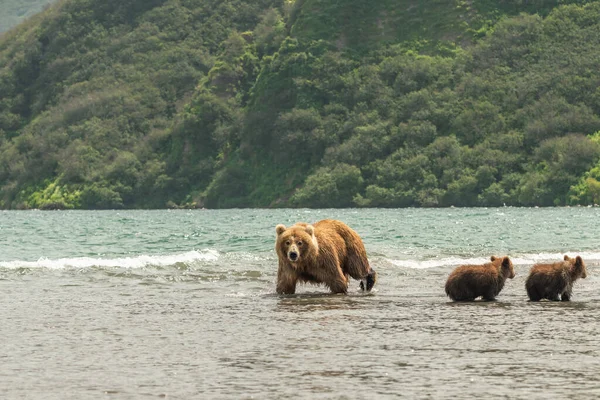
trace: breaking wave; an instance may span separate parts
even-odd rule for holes
[[[447,257],[443,258],[426,260],[396,259],[387,259],[392,264],[401,267],[415,269],[423,269],[463,265],[468,264],[482,264],[489,261],[489,257]],[[509,255],[514,265],[518,266],[525,265],[531,265],[542,262],[555,262],[563,259],[565,254],[573,257],[579,254],[587,265],[595,265],[600,264],[600,252],[567,252],[565,253],[542,253]]]
[[[117,267],[130,269],[134,269],[148,267],[163,267],[181,264],[186,265],[191,265],[200,262],[212,262],[217,261],[223,256],[215,250],[208,249],[199,251],[195,250],[179,254],[165,255],[143,255],[132,257],[112,258],[106,259],[102,258],[86,257],[67,258],[55,259],[41,258],[36,261],[12,261],[0,262],[0,268],[11,269],[27,268],[32,269],[40,268],[45,269],[84,269],[94,267]]]
[[[276,255],[243,252],[239,253],[225,253],[212,249],[204,249],[175,254],[159,255],[143,255],[128,257],[105,258],[97,257],[80,257],[51,259],[43,257],[35,261],[0,261],[0,269],[9,270],[26,269],[33,270],[38,269],[59,270],[101,268],[139,269],[148,268],[194,268],[210,265],[212,270],[235,270],[241,273],[251,270],[261,269],[268,265],[268,270],[276,271]],[[467,264],[481,264],[489,261],[489,257],[470,257],[452,256],[428,259],[416,259],[412,258],[400,259],[380,254],[369,259],[375,267],[382,262],[398,267],[413,269],[422,269],[451,267]],[[509,254],[514,265],[519,266],[532,265],[539,262],[555,262],[561,260],[565,254],[572,256],[580,255],[588,266],[600,265],[600,252],[567,252],[557,253]]]

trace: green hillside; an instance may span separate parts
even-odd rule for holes
[[[371,2],[359,0],[244,1],[240,0],[132,1],[64,0],[0,38],[0,204],[1,208],[227,207],[474,206],[587,204],[600,201],[600,78],[596,72],[600,54],[600,1],[470,0],[420,2],[405,0]]]
[[[0,34],[19,24],[24,20],[41,11],[47,6],[55,0],[3,0],[0,3]]]
[[[243,32],[256,26],[264,10],[280,5],[280,1],[200,0],[187,2],[155,0],[120,1],[62,0],[40,15],[4,35],[0,40],[0,201],[4,208],[25,207],[81,207],[85,208],[128,207],[163,207],[170,199],[179,200],[191,190],[177,179],[178,166],[168,165],[170,130],[178,114],[189,100],[199,82],[212,69],[231,32]]]

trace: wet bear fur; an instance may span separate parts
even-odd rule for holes
[[[479,297],[487,301],[493,301],[502,289],[507,278],[513,279],[515,275],[513,265],[509,257],[499,257],[491,256],[491,262],[480,265],[463,265],[456,268],[448,277],[445,287],[446,294],[454,301],[472,301]]]
[[[370,291],[375,283],[377,276],[376,272],[370,267],[364,245],[359,235],[344,223],[336,220],[326,219],[312,225],[300,222],[288,228],[281,224],[276,226],[277,235],[275,247],[279,261],[276,292],[280,294],[291,294],[295,293],[297,281],[318,284],[326,284],[332,293],[347,293],[349,276],[361,281],[361,288]]]
[[[585,279],[587,275],[586,267],[581,257],[570,258],[566,254],[563,261],[550,264],[537,264],[532,267],[526,282],[526,288],[530,301],[538,301],[544,299],[555,301],[570,301],[574,282],[580,278]]]

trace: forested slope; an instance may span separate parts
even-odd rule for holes
[[[600,57],[600,1],[441,1],[383,0],[379,2],[318,0],[276,1],[130,1],[64,0],[0,39],[0,205],[4,207],[80,207],[85,208],[186,206],[227,207],[474,206],[587,204],[600,201],[600,78],[596,72]]]
[[[169,138],[175,117],[189,99],[201,79],[210,71],[230,34],[254,28],[265,10],[281,4],[277,1],[203,0],[192,1],[134,0],[125,2],[116,0],[62,0],[46,11],[7,33],[0,40],[0,199],[3,207],[76,207],[91,208],[124,207],[164,207],[171,198],[179,202],[191,189],[176,180],[179,160],[170,158]]]

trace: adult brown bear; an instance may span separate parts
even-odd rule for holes
[[[480,265],[465,265],[457,267],[448,277],[445,287],[446,294],[454,301],[474,301],[478,296],[488,301],[494,300],[502,289],[507,278],[513,279],[515,275],[513,265],[509,257],[499,257],[491,256],[491,262]]]
[[[581,257],[571,258],[565,255],[564,261],[551,264],[537,264],[533,266],[526,281],[526,290],[531,301],[538,301],[542,299],[546,299],[556,301],[560,300],[565,301],[570,301],[573,284],[578,278],[586,279],[587,275],[586,267]]]
[[[279,261],[276,292],[282,294],[294,294],[297,282],[324,283],[334,293],[347,293],[348,283],[348,276],[361,281],[361,288],[370,291],[375,283],[377,275],[375,271],[370,267],[364,245],[359,235],[347,225],[340,221],[328,219],[317,222],[313,225],[305,223],[298,223],[288,228],[281,224],[276,226],[277,237],[275,246]]]

